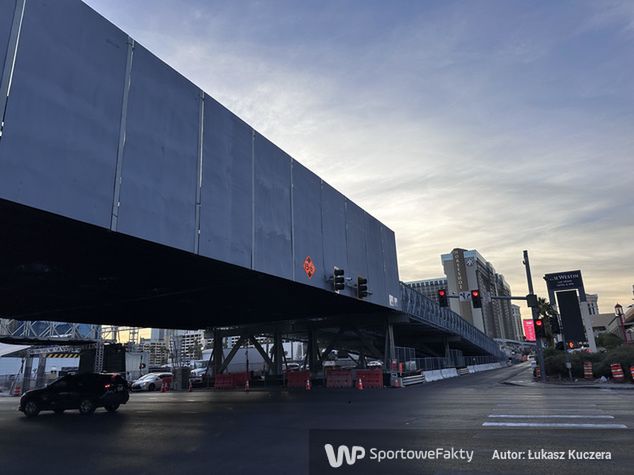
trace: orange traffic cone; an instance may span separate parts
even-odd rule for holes
[[[310,391],[312,389],[312,385],[309,377],[306,381],[305,385],[305,389],[306,391]]]
[[[357,388],[358,390],[362,390],[364,389],[363,387],[363,383],[361,378],[359,376],[357,383]]]
[[[249,392],[250,388],[249,380],[247,379],[245,382],[245,392]]]

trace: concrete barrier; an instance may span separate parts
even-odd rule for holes
[[[443,379],[442,375],[441,370],[432,370],[430,371],[425,371],[423,372],[424,378],[426,382],[431,382]]]
[[[457,377],[458,375],[456,368],[449,368],[441,370],[441,374],[444,379],[453,378],[453,377]]]

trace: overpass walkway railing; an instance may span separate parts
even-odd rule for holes
[[[441,308],[434,302],[416,290],[400,282],[402,311],[427,325],[435,327],[443,331],[457,335],[488,353],[499,358],[504,356],[496,342],[456,313],[447,308]]]
[[[12,340],[18,341],[25,340],[48,342],[87,341],[94,342],[100,338],[100,326],[91,324],[58,322],[48,321],[24,321],[4,318],[0,318],[0,338],[8,342]]]

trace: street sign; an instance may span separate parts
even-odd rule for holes
[[[467,302],[471,300],[471,292],[469,291],[463,291],[459,292],[459,301],[463,302]]]

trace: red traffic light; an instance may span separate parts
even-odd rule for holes
[[[479,295],[479,291],[477,290],[472,290],[472,292],[471,292],[473,297],[478,297]]]
[[[439,296],[445,296],[446,294],[445,290],[439,290],[438,293]]]
[[[535,321],[535,324],[538,326],[542,326],[543,324],[542,320],[539,319]]]

